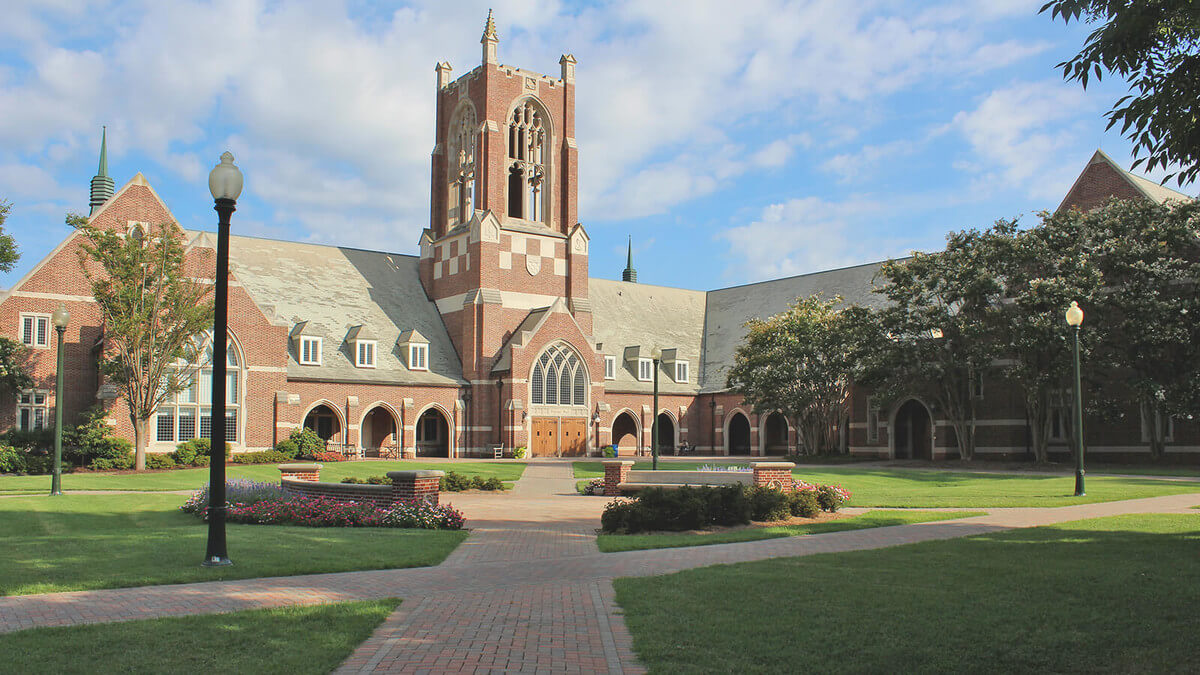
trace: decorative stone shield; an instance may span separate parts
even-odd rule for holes
[[[540,272],[542,260],[540,256],[530,255],[526,254],[526,269],[531,276],[535,276]]]

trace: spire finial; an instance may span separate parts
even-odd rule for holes
[[[102,140],[97,175],[92,178],[89,203],[90,209],[90,215],[95,214],[98,208],[114,196],[115,186],[113,179],[108,176],[107,163],[106,136],[106,126],[102,126]]]
[[[489,7],[489,13],[485,25],[483,36],[483,40],[494,40],[498,41],[498,35],[493,17],[493,10]]]
[[[632,238],[630,234],[627,252],[627,265],[622,274],[622,280],[626,282],[637,283],[637,273],[632,264]]]

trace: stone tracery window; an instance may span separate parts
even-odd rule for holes
[[[542,223],[545,219],[545,196],[549,187],[547,177],[546,162],[547,126],[541,110],[530,98],[515,107],[509,122],[508,163],[508,216]]]
[[[182,385],[182,390],[168,398],[157,410],[155,416],[155,442],[181,442],[196,438],[211,438],[211,395],[213,378],[212,361],[213,353],[211,333],[206,331],[193,339],[187,358],[178,360],[172,367],[172,372],[168,377],[177,377]],[[242,363],[237,346],[231,338],[227,343],[226,388],[226,407],[224,419],[227,441],[237,443],[241,402],[240,392]]]
[[[473,202],[475,183],[475,166],[477,127],[475,112],[471,105],[463,105],[450,125],[448,136],[449,142],[447,161],[448,169],[449,198],[448,203],[450,226],[467,222],[473,213],[474,207]]]
[[[587,385],[588,381],[586,369],[577,354],[564,345],[554,345],[545,351],[535,364],[530,382],[532,405],[587,406]]]

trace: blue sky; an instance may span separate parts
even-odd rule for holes
[[[1036,14],[1043,0],[663,2],[659,0],[572,3],[538,0],[391,3],[337,2],[8,0],[0,32],[0,197],[13,205],[6,229],[16,237],[24,258],[0,283],[9,287],[67,234],[63,214],[87,209],[89,179],[95,174],[101,125],[108,125],[109,170],[119,187],[142,171],[185,228],[215,229],[206,175],[224,149],[232,150],[247,180],[233,228],[241,234],[415,253],[420,230],[427,225],[436,61],[450,61],[456,78],[480,61],[479,37],[489,5],[496,9],[501,62],[557,76],[561,53],[576,56],[581,218],[592,239],[591,275],[619,279],[630,234],[641,282],[706,290],[940,248],[946,232],[1055,207],[1097,147],[1128,167],[1130,143],[1105,129],[1104,113],[1125,87],[1109,80],[1086,90],[1063,81],[1055,64],[1075,54],[1089,29]]]

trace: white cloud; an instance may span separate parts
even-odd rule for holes
[[[917,148],[917,143],[905,139],[901,139],[878,145],[864,146],[853,152],[838,154],[825,161],[820,167],[824,170],[837,175],[840,182],[850,182],[861,179],[879,165],[883,161],[912,153]]]
[[[1077,86],[1054,80],[1037,82],[1020,82],[993,91],[984,98],[976,109],[958,113],[951,124],[968,142],[972,151],[970,160],[957,162],[957,166],[974,174],[977,186],[984,190],[989,185],[1004,185],[1025,190],[1032,197],[1052,200],[1063,196],[1080,169],[1078,164],[1063,160],[1080,154],[1079,142],[1082,134],[1076,121],[1082,112],[1093,110],[1095,106]]]

